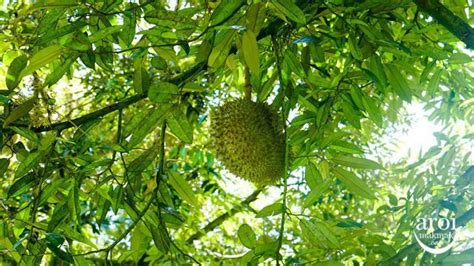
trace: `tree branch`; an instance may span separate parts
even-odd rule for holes
[[[460,40],[465,43],[467,48],[474,49],[474,29],[466,22],[443,5],[437,0],[415,0],[416,5],[422,10],[426,12]]]
[[[400,250],[397,254],[386,260],[380,263],[379,265],[400,265],[404,258],[412,254],[417,254],[421,252],[422,250],[420,246],[416,243],[413,243],[409,245]],[[474,207],[473,207],[467,211],[456,219],[455,221],[456,227],[460,227],[464,226],[470,221],[474,219]]]
[[[192,244],[194,240],[198,240],[199,239],[209,232],[213,230],[221,224],[226,220],[231,217],[235,214],[241,211],[241,210],[240,206],[234,206],[232,209],[225,213],[219,216],[209,223],[203,228],[199,231],[195,233],[185,241],[188,244]],[[258,196],[263,190],[263,188],[261,188],[256,190],[244,200],[242,201],[240,205],[247,205],[252,202],[256,200]]]
[[[97,119],[115,111],[131,105],[147,97],[147,94],[138,94],[125,99],[121,101],[108,106],[78,118],[73,119],[68,121],[60,122],[49,125],[30,128],[35,132],[42,132],[54,130],[62,130],[73,127],[77,127],[92,120]],[[177,76],[166,81],[177,85],[181,84],[199,74],[203,70],[207,69],[207,62],[199,62],[188,70]],[[266,28],[262,29],[257,37],[257,41],[268,36],[276,34],[284,23],[284,21],[280,19],[276,19],[269,24]],[[308,4],[306,1],[298,1],[298,3],[302,8]],[[234,45],[228,54],[236,53],[238,51]],[[28,125],[20,125],[16,124],[15,126],[22,127],[28,127]]]
[[[73,127],[77,127],[83,124],[94,120],[104,116],[117,110],[122,109],[135,103],[147,97],[147,94],[137,94],[125,99],[121,101],[110,105],[81,117],[76,118],[68,121],[60,122],[49,125],[30,128],[36,132],[41,132],[55,130],[62,130]],[[185,72],[175,77],[166,81],[178,85],[183,83],[198,74],[205,66],[205,62],[200,62]],[[25,125],[15,125],[21,127],[25,127]]]

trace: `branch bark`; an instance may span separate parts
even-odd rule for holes
[[[252,202],[256,200],[259,194],[262,192],[263,188],[261,188],[256,190],[244,200],[243,200],[239,206],[234,206],[232,209],[216,218],[209,223],[203,228],[189,237],[186,241],[187,244],[192,244],[194,240],[198,240],[209,232],[213,230],[220,225],[226,220],[231,217],[235,214],[241,211],[241,209],[240,205],[247,205]]]
[[[474,29],[466,22],[447,8],[437,0],[415,0],[416,5],[432,17],[460,40],[465,43],[467,48],[474,49]]]
[[[83,124],[94,120],[104,116],[117,110],[124,108],[133,104],[147,97],[147,94],[138,94],[127,98],[119,102],[115,103],[93,112],[88,114],[68,121],[60,122],[49,125],[30,128],[36,132],[41,132],[55,130],[62,130],[73,127],[77,127]],[[199,73],[203,69],[205,68],[205,62],[200,62],[185,72],[175,77],[166,81],[178,85],[183,83]],[[25,125],[15,125],[21,127],[25,127]]]

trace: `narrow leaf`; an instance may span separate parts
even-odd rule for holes
[[[12,111],[5,120],[3,126],[4,127],[6,127],[11,123],[27,115],[32,108],[33,108],[36,101],[36,98],[30,98],[17,107],[12,110]]]
[[[119,31],[124,27],[120,25],[115,26],[107,27],[96,32],[89,36],[89,41],[92,43],[96,42],[105,38],[106,37]]]
[[[349,156],[337,156],[332,159],[332,160],[337,163],[346,166],[348,166],[356,168],[371,169],[384,169],[381,165],[374,161],[368,159]]]
[[[329,180],[325,180],[324,182],[319,184],[318,187],[315,188],[311,190],[311,191],[306,198],[303,206],[307,208],[308,207],[312,206],[321,196],[329,187],[330,183]]]
[[[169,126],[172,133],[176,135],[179,139],[186,143],[192,143],[193,139],[193,129],[191,124],[188,120],[186,116],[182,111],[178,109],[174,109],[171,113],[169,117],[167,118],[167,122]]]
[[[309,162],[307,166],[306,165],[305,178],[306,182],[310,188],[312,190],[316,189],[322,182],[322,178],[320,173],[316,167],[312,162]]]
[[[23,176],[36,166],[40,161],[42,157],[43,153],[42,153],[38,151],[28,154],[28,155],[20,164],[17,169],[15,173],[15,177],[17,178]]]
[[[44,85],[47,86],[51,86],[53,85],[61,79],[64,74],[68,71],[73,62],[75,62],[77,55],[70,55],[65,61],[57,65],[51,73],[45,78]]]
[[[54,60],[58,57],[63,53],[63,50],[61,46],[57,45],[53,45],[48,47],[44,48],[36,53],[30,58],[28,66],[22,71],[21,76],[26,76],[30,74],[40,68],[46,65]]]
[[[151,112],[149,116],[144,118],[141,124],[134,129],[131,133],[130,139],[127,145],[126,144],[127,149],[131,149],[142,141],[150,132],[156,128],[158,124],[166,115],[171,108],[171,105],[160,105],[159,107]]]
[[[181,198],[186,201],[190,204],[195,206],[195,207],[199,205],[196,197],[192,189],[192,188],[182,176],[180,173],[174,171],[170,171],[169,174],[169,181],[171,185],[176,191]]]
[[[28,61],[26,56],[25,55],[21,55],[14,59],[11,63],[8,69],[6,77],[6,83],[8,90],[12,90],[16,88],[20,82],[21,80],[21,73],[26,66]]]
[[[212,67],[218,67],[222,65],[225,61],[232,45],[232,43],[235,32],[234,30],[230,30],[225,33],[226,34],[222,40],[213,48],[209,56],[208,61],[208,65]]]
[[[387,64],[384,67],[387,78],[396,94],[400,96],[402,99],[408,102],[411,102],[412,93],[410,89],[409,85],[407,81],[402,75],[401,73],[395,65]]]
[[[297,23],[302,24],[306,24],[306,20],[304,12],[291,0],[272,0],[271,2],[278,11],[282,13],[291,20],[292,20]]]
[[[260,77],[260,71],[259,58],[258,47],[255,33],[251,31],[248,30],[243,33],[242,38],[242,46],[243,54],[246,64],[249,68],[251,73],[256,77]]]
[[[345,170],[339,167],[335,167],[334,169],[334,173],[337,178],[351,191],[357,195],[370,199],[374,199],[376,198],[373,191],[367,186],[367,184],[353,173]]]
[[[157,82],[150,86],[150,87],[148,91],[148,97],[152,102],[159,103],[167,103],[174,96],[179,94],[179,88],[174,84],[167,82]]]
[[[34,175],[30,174],[29,174],[22,177],[16,181],[9,187],[7,197],[9,198],[18,196],[27,191],[32,186],[33,186],[35,179]]]
[[[228,0],[226,1],[222,1],[219,5],[214,11],[211,16],[212,25],[215,26],[215,25],[219,25],[228,20],[237,13],[240,8],[247,2],[243,0]]]

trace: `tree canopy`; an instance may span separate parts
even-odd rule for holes
[[[368,265],[429,264],[457,265],[473,261],[474,177],[473,155],[474,85],[472,56],[474,47],[474,9],[471,1],[451,0],[380,1],[376,0],[295,1],[289,0],[176,0],[172,1],[70,0],[7,1],[0,1],[0,97],[1,111],[0,206],[0,264],[49,265],[244,264],[302,264],[339,265],[364,263]],[[215,156],[215,148],[210,133],[210,111],[227,102],[244,98],[270,105],[282,117],[286,172],[275,185],[256,186],[230,174]],[[436,146],[397,158],[393,147],[401,140],[389,138],[415,125],[406,110],[409,105],[419,105],[442,130],[435,132]],[[451,250],[437,256],[424,251],[412,236],[419,217],[454,218],[457,230],[463,232]]]

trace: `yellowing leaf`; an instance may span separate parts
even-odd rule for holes
[[[259,77],[260,75],[259,55],[258,51],[258,47],[255,33],[251,31],[247,31],[243,33],[242,38],[242,47],[244,59],[251,72],[254,76]]]

